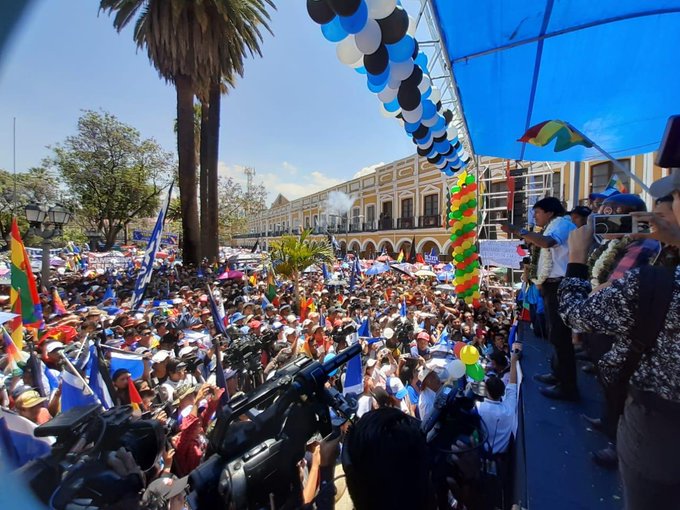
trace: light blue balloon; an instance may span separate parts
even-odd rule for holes
[[[402,62],[408,60],[412,55],[415,48],[415,41],[410,35],[406,35],[399,41],[393,44],[386,45],[390,60],[394,62]]]
[[[436,124],[430,129],[433,131],[438,131],[444,129],[446,129],[446,122],[444,118],[440,116],[437,120]]]
[[[368,74],[366,69],[364,66],[360,66],[356,68],[355,69],[355,70],[357,73],[365,75]]]
[[[434,149],[440,154],[444,154],[449,150],[450,146],[450,142],[446,141],[441,141],[443,142],[437,142],[433,144]]]
[[[454,175],[454,172],[452,168],[447,166],[441,171],[446,175],[450,177]]]
[[[369,73],[367,81],[367,86],[370,91],[377,94],[384,90],[388,83],[388,75],[383,74],[376,76]]]
[[[400,109],[400,106],[398,100],[396,98],[392,101],[384,104],[385,109],[390,112],[394,112]]]
[[[411,134],[416,131],[419,127],[420,126],[420,122],[413,123],[405,122],[404,127],[405,131],[410,134]]]
[[[432,117],[436,114],[436,108],[435,104],[431,101],[427,100],[423,100],[422,102],[423,108],[423,118],[425,119],[429,119]],[[431,93],[431,88],[430,91]]]
[[[352,15],[347,17],[343,16],[338,16],[342,27],[348,34],[355,34],[360,32],[366,25],[368,18],[368,8],[366,3],[362,0],[356,12]]]
[[[428,58],[426,54],[422,52],[419,52],[415,60],[415,64],[420,66],[423,71],[427,71]]]
[[[323,35],[328,41],[333,42],[339,42],[346,38],[348,35],[347,31],[342,27],[339,16],[337,16],[332,20],[325,24],[321,25],[321,30]]]

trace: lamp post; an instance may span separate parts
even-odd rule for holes
[[[62,227],[67,224],[71,216],[71,212],[59,204],[48,208],[42,205],[34,204],[30,204],[25,207],[25,214],[30,226],[28,233],[39,237],[43,240],[41,244],[42,252],[41,285],[49,289],[50,267],[50,254],[51,240],[56,237],[62,235]]]

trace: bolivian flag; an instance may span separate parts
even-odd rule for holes
[[[12,311],[21,315],[24,326],[41,329],[44,325],[41,304],[30,262],[20,235],[16,219],[14,217],[11,230],[11,281],[10,304]],[[43,283],[49,286],[49,281]]]
[[[540,147],[547,146],[554,138],[556,141],[554,148],[555,152],[560,152],[571,148],[577,145],[582,145],[587,148],[592,147],[592,143],[579,133],[574,130],[568,123],[558,120],[551,120],[542,122],[528,129],[526,133],[517,141],[531,144]]]

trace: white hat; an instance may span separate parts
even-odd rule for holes
[[[152,363],[161,363],[170,357],[170,353],[165,350],[161,350],[159,351],[153,355],[152,359]]]
[[[291,327],[285,327],[284,330],[284,336],[288,336],[294,333],[296,333],[296,329],[295,329]]]
[[[369,358],[367,361],[367,367],[372,367],[376,365],[377,364],[377,360],[372,358]]]
[[[286,317],[286,321],[290,323],[293,322],[297,321],[297,316],[293,314],[290,314]]]
[[[53,342],[49,342],[46,346],[46,353],[50,353],[58,349],[62,349],[64,348],[64,344],[58,341],[51,341]]]
[[[433,374],[434,370],[432,367],[425,365],[418,372],[418,380],[421,384],[432,372]]]
[[[186,346],[179,350],[179,357],[181,358],[183,357],[191,354],[198,350],[198,347],[194,346]]]
[[[386,387],[387,393],[395,397],[400,400],[406,397],[407,391],[404,386],[401,380],[397,377],[390,377],[387,382]]]
[[[382,336],[387,339],[391,339],[394,335],[394,330],[390,328],[386,328],[383,330],[383,334]]]

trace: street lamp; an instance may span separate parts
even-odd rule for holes
[[[40,237],[42,241],[41,245],[42,251],[41,285],[49,289],[50,267],[50,254],[51,240],[56,237],[62,235],[62,227],[67,224],[71,216],[71,212],[59,204],[49,208],[42,205],[34,204],[28,204],[25,208],[25,214],[30,226],[28,233]],[[52,228],[47,228],[50,224]]]

